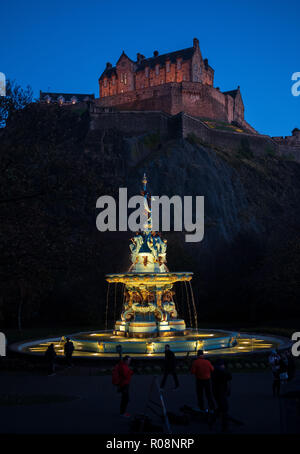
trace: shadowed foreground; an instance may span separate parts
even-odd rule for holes
[[[56,376],[17,376],[7,375],[0,378],[1,395],[8,394],[14,397],[5,402],[0,399],[0,407],[1,433],[126,433],[129,429],[128,420],[121,419],[118,412],[120,397],[111,383],[111,376],[87,376],[87,370],[75,367],[62,371]],[[230,414],[245,424],[241,426],[231,424],[230,431],[234,433],[299,433],[300,424],[299,399],[283,398],[277,399],[272,397],[271,390],[272,377],[270,372],[251,373],[233,373],[232,392],[230,403]],[[166,385],[165,398],[168,411],[179,412],[179,408],[184,404],[193,406],[196,404],[193,377],[189,375],[179,375],[180,390],[172,391],[173,383],[170,376]],[[153,377],[152,375],[140,375],[133,378],[131,389],[131,401],[128,408],[131,414],[144,412],[146,400]],[[208,433],[209,429],[206,423],[193,421],[186,426],[172,425],[172,433]],[[299,371],[296,378],[282,390],[282,394],[300,389],[300,376]],[[210,433],[220,432],[220,425],[218,421]]]

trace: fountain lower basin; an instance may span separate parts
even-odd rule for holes
[[[113,331],[84,332],[67,335],[73,342],[75,347],[74,356],[80,358],[92,358],[115,359],[119,357],[119,346],[122,345],[122,352],[141,359],[162,358],[164,355],[164,348],[167,343],[178,357],[184,357],[188,354],[192,356],[196,355],[197,349],[202,348],[206,354],[210,356],[221,355],[231,356],[255,353],[265,353],[275,348],[280,349],[290,348],[291,344],[290,340],[272,335],[249,334],[245,333],[241,334],[232,331],[214,330],[189,330],[189,334],[185,336],[173,336],[149,339],[123,338],[113,335]],[[41,356],[44,355],[49,344],[53,343],[58,356],[64,356],[64,338],[59,337],[57,338],[49,338],[32,341],[25,341],[11,345],[10,349],[19,353]]]
[[[165,346],[167,343],[174,352],[195,352],[199,349],[203,349],[207,351],[211,350],[229,348],[236,345],[238,333],[234,332],[203,331],[199,332],[194,330],[186,330],[186,334],[179,336],[175,334],[166,336],[149,338],[140,338],[136,337],[126,338],[115,335],[112,333],[109,334],[101,332],[97,333],[80,333],[69,336],[73,343],[76,351],[80,351],[99,352],[108,354],[115,353],[120,345],[122,348],[122,352],[128,354],[163,354],[165,350]]]

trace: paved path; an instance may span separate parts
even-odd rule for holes
[[[44,404],[0,406],[0,433],[128,433],[128,421],[121,418],[118,413],[120,396],[111,383],[111,376],[88,376],[80,373],[79,369],[75,368],[69,371],[62,372],[54,376],[4,375],[0,377],[0,394],[6,393],[31,395],[48,394],[60,394],[80,397],[78,399],[65,403],[52,403]],[[269,372],[251,373],[233,373],[232,392],[230,403],[230,414],[236,418],[243,421],[244,425],[240,427],[232,425],[231,432],[238,433],[271,433],[294,432],[299,431],[299,408],[297,409],[295,400],[285,399],[273,399],[271,392],[271,376]],[[179,375],[180,383],[180,390],[172,391],[173,384],[172,377],[169,377],[165,393],[167,409],[178,412],[180,407],[184,404],[195,406],[195,393],[193,377],[189,375]],[[132,414],[144,411],[145,403],[153,377],[149,375],[138,375],[133,378],[131,388],[131,401],[128,409]],[[209,431],[207,424],[193,421],[187,426],[172,426],[173,433],[204,433]],[[300,372],[288,388],[300,390]],[[218,423],[211,432],[219,432],[220,428]]]

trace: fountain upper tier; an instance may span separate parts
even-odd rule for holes
[[[192,272],[162,272],[158,273],[148,272],[128,272],[129,273],[106,274],[106,280],[110,283],[122,283],[127,285],[138,286],[143,285],[152,286],[161,286],[173,284],[180,281],[191,281],[193,274]]]

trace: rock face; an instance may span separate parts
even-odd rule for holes
[[[181,195],[203,195],[205,199],[205,233],[203,241],[199,243],[185,243],[182,235],[169,233],[169,263],[178,270],[183,268],[196,272],[193,281],[201,314],[214,314],[214,308],[218,308],[217,316],[228,319],[245,316],[246,320],[266,317],[269,311],[272,317],[275,311],[298,311],[295,298],[298,293],[299,259],[298,229],[300,218],[300,212],[297,200],[299,192],[299,163],[286,161],[267,156],[258,157],[248,156],[241,151],[237,153],[225,152],[219,149],[208,148],[183,140],[160,144],[145,157],[145,139],[134,138],[127,140],[126,157],[127,168],[126,177],[126,185],[137,190],[136,175],[141,175],[144,170],[149,177],[152,194]],[[283,254],[282,260],[289,260],[289,278],[284,268],[284,262],[280,263],[280,258]]]
[[[1,278],[3,283],[3,297],[0,304],[0,313],[7,323],[14,324],[20,293],[16,288],[24,288],[24,317],[28,323],[35,319],[67,321],[101,325],[104,319],[106,291],[104,274],[125,271],[129,268],[129,240],[131,232],[97,232],[95,222],[97,213],[95,206],[97,198],[104,194],[118,195],[118,187],[128,187],[128,197],[139,193],[142,176],[146,171],[152,195],[201,195],[205,197],[205,233],[203,241],[198,243],[185,243],[184,233],[172,232],[163,234],[168,240],[168,265],[175,271],[194,271],[193,286],[200,321],[236,323],[292,318],[299,314],[299,273],[300,251],[299,235],[300,211],[299,201],[300,187],[300,163],[276,157],[268,152],[258,158],[242,147],[239,152],[204,146],[196,138],[165,140],[155,133],[132,137],[127,137],[118,130],[90,131],[87,112],[63,112],[58,108],[36,112],[32,106],[10,122],[0,137],[3,163],[9,162],[9,173],[4,174],[1,197],[4,206],[2,243],[3,247]],[[25,195],[38,193],[38,198],[22,199]],[[181,298],[182,290],[178,287],[177,300]],[[116,299],[119,300],[121,290],[117,289]],[[35,247],[35,258],[31,257]]]

